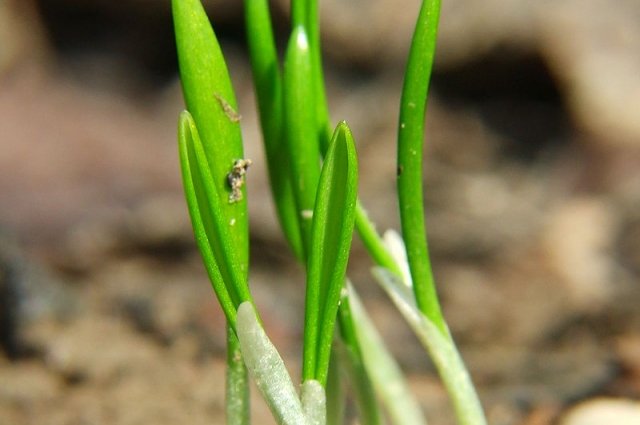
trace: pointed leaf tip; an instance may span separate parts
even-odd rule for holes
[[[326,381],[334,326],[340,298],[340,293],[343,287],[353,233],[357,192],[357,160],[353,138],[346,123],[340,123],[335,131],[324,161],[317,192],[313,217],[310,254],[307,269],[307,283],[306,306],[304,379],[316,379],[324,385]]]

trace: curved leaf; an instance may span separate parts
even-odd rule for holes
[[[418,307],[444,332],[446,327],[439,305],[427,246],[423,204],[422,175],[424,124],[427,96],[434,55],[440,7],[440,0],[423,0],[413,37],[405,77],[400,108],[400,118],[398,132],[398,177],[397,181],[402,234],[406,244],[410,268]]]

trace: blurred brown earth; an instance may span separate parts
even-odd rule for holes
[[[584,424],[636,424],[640,392],[640,54],[640,3],[634,0],[574,0],[529,2],[522,0],[445,0],[427,120],[425,175],[425,198],[430,247],[446,317],[480,391],[491,425]],[[0,425],[223,424],[224,323],[194,245],[180,184],[175,134],[181,103],[168,1],[7,0],[0,5]],[[326,76],[333,120],[346,119],[354,131],[359,150],[361,198],[380,229],[398,228],[395,198],[395,132],[404,61],[419,2],[325,0],[321,2]],[[223,46],[240,103],[246,154],[254,163],[248,174],[252,248],[251,283],[268,331],[294,375],[298,374],[304,277],[279,234],[270,199],[244,42],[241,1],[205,1]],[[371,262],[356,241],[349,271],[370,311],[407,375],[432,424],[453,424],[445,394],[420,346],[368,274]],[[286,42],[288,2],[277,0],[272,6],[280,44]],[[255,423],[272,423],[264,404],[255,396]]]

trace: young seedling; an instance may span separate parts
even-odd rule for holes
[[[362,425],[381,425],[384,411],[395,425],[421,425],[427,423],[399,368],[375,330],[354,288],[347,283],[346,271],[354,227],[377,266],[374,275],[421,340],[439,372],[453,402],[460,425],[482,425],[486,423],[477,396],[442,315],[433,278],[426,239],[422,195],[422,153],[425,109],[436,40],[440,0],[423,0],[412,42],[403,88],[398,129],[398,189],[402,236],[390,232],[382,239],[357,198],[358,171],[354,138],[345,122],[338,123],[332,137],[322,70],[318,6],[317,0],[291,0],[292,28],[283,63],[279,63],[267,0],[244,0],[247,38],[271,188],[279,221],[294,254],[306,267],[305,303],[301,395],[296,389],[277,350],[269,340],[253,304],[248,282],[248,227],[245,180],[251,160],[244,158],[238,109],[222,52],[200,0],[172,0],[172,5],[181,77],[187,111],[180,115],[178,137],[185,194],[198,248],[228,324],[227,424],[246,425],[250,423],[247,373],[253,378],[279,424],[325,425],[345,423],[341,380],[348,375]],[[345,376],[337,373],[340,368],[349,371]]]

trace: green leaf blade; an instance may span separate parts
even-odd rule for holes
[[[401,223],[403,237],[406,243],[409,262],[418,307],[444,332],[446,327],[438,301],[428,250],[424,217],[422,182],[422,175],[424,124],[426,105],[430,77],[434,58],[440,6],[440,0],[423,0],[413,37],[406,70],[400,109],[400,119],[398,131],[398,177],[397,181]]]
[[[233,220],[226,221],[222,205],[211,175],[209,171],[210,169],[203,147],[198,138],[194,137],[193,147],[197,173],[194,173],[196,186],[202,188],[204,196],[204,203],[208,203],[211,225],[213,234],[210,240],[222,275],[236,306],[242,302],[250,299],[247,282],[239,274],[239,270],[234,266],[237,264],[235,246],[230,233],[235,224]]]
[[[312,216],[320,173],[320,155],[316,130],[316,122],[314,114],[314,88],[312,84],[312,65],[308,38],[303,27],[296,27],[292,33],[287,49],[284,71],[284,124],[291,170],[291,179],[293,191],[303,244],[305,259],[310,244]]]
[[[324,155],[327,151],[331,136],[331,127],[325,89],[324,74],[322,64],[322,53],[320,43],[320,23],[319,4],[318,0],[303,0],[306,6],[304,20],[304,28],[309,38],[312,66],[312,80],[314,88],[314,103],[316,122],[316,130],[320,148]]]
[[[355,146],[350,130],[343,121],[336,129],[322,168],[314,212],[310,254],[307,269],[307,285],[305,339],[305,351],[308,343],[315,347],[315,366],[310,374],[325,386],[330,356],[333,333],[341,292],[343,288],[353,233],[355,218],[358,173]],[[305,372],[305,378],[309,378]]]
[[[291,0],[291,19],[293,27],[304,26],[306,30],[309,8],[309,0]]]
[[[252,72],[256,95],[272,193],[279,221],[287,240],[298,258],[303,259],[303,251],[300,227],[290,176],[291,174],[283,124],[283,119],[282,76],[280,71],[268,4],[267,0],[245,0],[245,19],[247,30],[247,38],[250,56]]]
[[[227,178],[232,169],[235,161],[243,158],[242,140],[237,111],[237,104],[226,65],[218,42],[200,0],[172,0],[172,8],[180,72],[186,107],[197,126],[212,178],[212,182],[220,199],[220,208],[226,222],[234,224],[228,229],[231,240],[227,241],[233,252],[227,254],[233,263],[228,266],[238,274],[238,280],[246,282],[248,274],[248,221],[245,191],[241,187],[242,199],[231,203],[231,191]]]
[[[194,232],[195,239],[202,256],[205,267],[215,292],[227,319],[230,323],[235,324],[236,308],[223,277],[212,245],[215,238],[215,226],[212,220],[213,215],[208,204],[205,200],[205,195],[201,184],[195,183],[199,180],[194,151],[194,139],[198,138],[197,128],[190,114],[185,110],[180,116],[178,132],[179,150],[183,184],[188,208]]]

